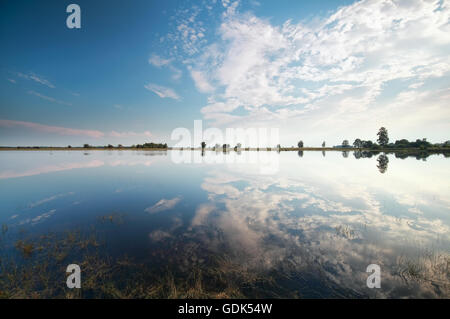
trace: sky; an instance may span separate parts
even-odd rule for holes
[[[432,142],[450,141],[450,1],[442,0],[301,1],[211,0],[183,1],[120,0],[22,1],[2,0],[0,7],[0,146],[33,145],[43,146],[133,144],[154,141],[175,145],[178,141],[171,139],[173,130],[184,127],[193,132],[195,120],[202,120],[203,128],[218,128],[224,132],[228,128],[278,128],[280,145],[291,146],[303,139],[305,146],[336,145],[346,139],[351,142],[356,138],[376,140],[376,134],[381,125],[387,128],[391,140],[426,138]],[[73,2],[81,7],[81,29],[68,29],[66,7]]]

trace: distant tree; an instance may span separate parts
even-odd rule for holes
[[[298,144],[298,148],[303,148],[304,144],[303,141],[299,141]]]
[[[237,143],[236,146],[237,149],[241,149],[242,148],[242,144],[241,143]]]
[[[325,140],[324,142],[323,140],[322,147],[325,148],[326,142],[325,144]]]
[[[108,143],[107,148],[113,148],[113,145],[109,144]]]
[[[206,146],[206,143],[204,141],[201,143],[201,147],[203,151],[204,150]]]
[[[342,142],[342,146],[347,147],[349,146],[349,141],[347,140],[345,140]]]
[[[363,141],[358,138],[353,142],[353,146],[356,148],[362,148],[363,146]]]
[[[118,144],[118,148],[122,148],[124,146],[122,144]]]
[[[379,130],[379,131],[377,134],[378,138],[377,140],[378,144],[382,146],[386,146],[389,142],[388,133],[387,129],[383,127],[382,126]]]
[[[88,144],[84,144],[83,147],[86,148],[90,148],[90,145]]]
[[[72,148],[72,146],[70,145],[68,145],[68,148]]]

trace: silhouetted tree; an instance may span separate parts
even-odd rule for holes
[[[325,144],[325,140],[324,142],[323,140],[322,147],[325,148],[326,142]]]
[[[377,140],[378,144],[382,146],[386,146],[389,142],[388,133],[387,129],[383,127],[382,126],[379,130],[379,131],[377,134],[378,138]]]
[[[206,146],[206,143],[204,141],[201,143],[201,147],[203,151],[204,150]]]
[[[84,148],[88,148],[91,146],[88,144],[84,144],[83,146]]]
[[[353,142],[353,146],[356,148],[362,148],[363,146],[363,141],[358,138]]]
[[[299,141],[298,144],[298,148],[303,148],[304,144],[303,141]]]
[[[303,151],[298,151],[298,155],[299,157],[303,157]]]

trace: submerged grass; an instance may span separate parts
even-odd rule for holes
[[[105,245],[95,232],[85,233],[78,230],[58,234],[51,233],[34,238],[29,237],[17,240],[12,246],[15,253],[0,259],[0,298],[119,298],[123,299],[134,298],[241,298],[266,295],[268,287],[275,292],[277,288],[271,277],[249,271],[226,256],[212,257],[207,261],[201,263],[190,255],[195,247],[190,244],[179,248],[171,263],[162,265],[168,253],[160,255],[160,262],[150,263],[137,262],[128,256],[114,258],[108,255]],[[67,289],[66,284],[66,266],[73,263],[78,264],[82,271],[82,289]],[[158,261],[158,253],[154,256]]]

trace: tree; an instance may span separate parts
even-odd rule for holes
[[[362,148],[363,146],[363,141],[358,138],[353,142],[353,146],[356,148]]]
[[[203,151],[204,150],[206,146],[206,143],[204,141],[201,143],[201,147]]]
[[[84,144],[83,146],[84,148],[88,148],[91,146],[88,144]]]
[[[323,140],[322,147],[325,148],[326,142],[325,144],[325,140],[324,142]]]
[[[342,142],[342,146],[347,147],[349,146],[349,141],[347,140],[345,140]]]
[[[382,146],[386,146],[389,142],[388,133],[387,129],[383,127],[382,126],[379,130],[379,131],[377,134],[378,138],[377,140],[378,144]]]
[[[304,144],[303,141],[299,141],[298,144],[298,148],[303,148]]]

